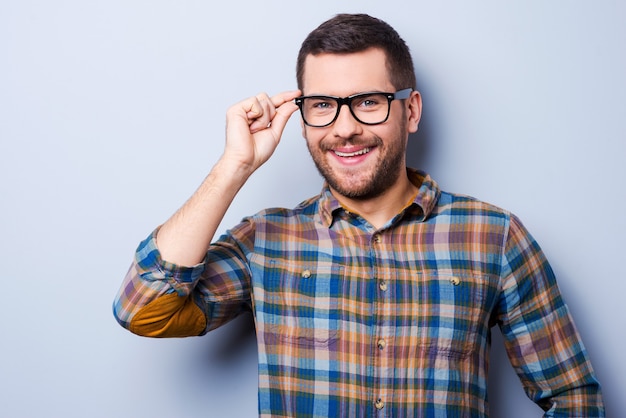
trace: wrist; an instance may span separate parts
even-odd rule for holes
[[[235,194],[245,183],[255,170],[255,169],[251,164],[243,163],[237,160],[222,156],[215,164],[209,174],[210,183],[216,188],[228,190]]]

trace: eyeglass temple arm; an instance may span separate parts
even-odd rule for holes
[[[410,97],[411,93],[413,90],[413,88],[409,88],[401,90],[400,90],[393,94],[394,99],[406,99]]]

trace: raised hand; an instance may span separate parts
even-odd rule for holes
[[[163,259],[180,265],[191,266],[200,262],[204,257],[218,226],[236,194],[254,171],[270,158],[277,146],[289,118],[298,108],[292,101],[301,93],[299,91],[283,92],[271,98],[263,93],[245,100],[231,107],[227,112],[226,145],[223,154],[199,188],[183,206],[163,224],[158,233],[157,243]]]
[[[236,104],[229,108],[227,112],[226,129],[226,144],[222,160],[238,165],[252,172],[268,160],[278,145],[285,126],[291,115],[298,109],[293,101],[301,92],[297,90],[284,92],[271,97],[264,93],[251,97]]]

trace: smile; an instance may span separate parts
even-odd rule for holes
[[[347,158],[348,157],[354,157],[366,154],[370,152],[372,148],[363,148],[363,149],[350,153],[343,152],[337,151],[335,149],[334,153],[338,156]]]

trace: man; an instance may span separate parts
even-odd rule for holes
[[[528,394],[550,416],[605,416],[599,385],[544,254],[517,218],[508,212],[474,199],[443,192],[427,174],[406,167],[405,152],[409,134],[417,131],[422,106],[409,49],[391,26],[367,15],[339,15],[314,30],[303,43],[297,62],[298,90],[270,97],[262,93],[228,109],[225,151],[203,183],[181,209],[141,244],[113,307],[119,324],[142,336],[163,337],[202,335],[249,309],[255,318],[259,355],[259,414],[263,416],[327,417],[332,416],[488,416],[487,368],[491,326],[501,327],[509,357]],[[214,243],[210,242],[234,197],[252,173],[269,159],[279,142],[285,123],[300,108],[302,128],[311,156],[326,182],[321,194],[292,209],[270,209],[245,219]]]

